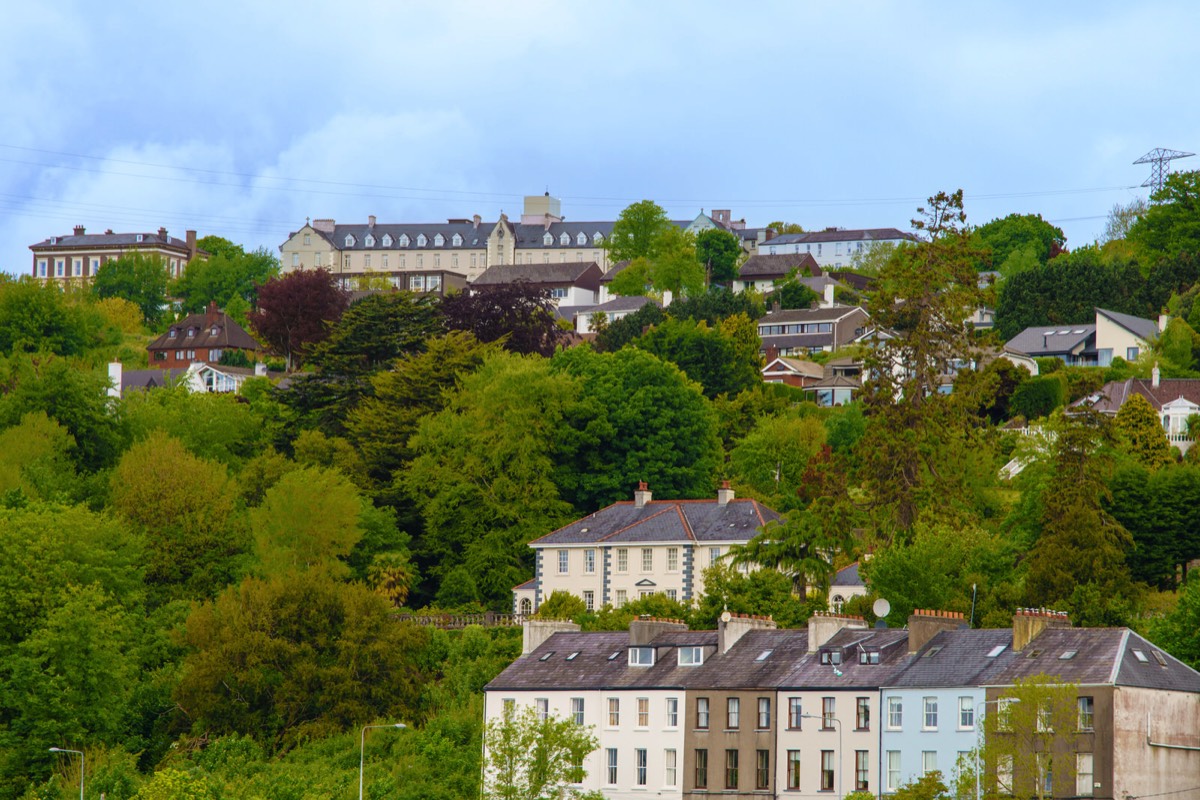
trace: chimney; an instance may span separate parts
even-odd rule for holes
[[[115,399],[120,399],[122,388],[123,366],[120,361],[109,362],[108,369],[109,386],[107,392],[108,397]]]
[[[763,241],[769,241],[773,239],[778,234],[775,230],[771,228],[767,228],[764,232],[764,237]]]
[[[782,310],[781,306],[781,302],[779,300],[775,300],[772,305],[771,313],[777,313]]]
[[[113,229],[109,228],[110,229],[106,229],[105,234],[108,235],[113,235]]]
[[[720,616],[718,626],[718,652],[722,654],[727,652],[748,632],[752,630],[773,630],[777,628],[776,622],[769,616],[734,614],[725,610]]]
[[[630,646],[641,646],[648,645],[661,633],[688,631],[688,625],[681,620],[657,618],[646,615],[642,615],[630,621]]]
[[[837,632],[844,628],[857,629],[868,629],[864,617],[819,612],[813,614],[808,623],[808,653],[814,653],[825,643],[831,639]]]
[[[1158,329],[1160,333],[1166,330],[1166,328],[1169,322],[1169,315],[1165,314],[1160,314],[1158,318]]]
[[[1018,608],[1013,618],[1013,649],[1016,653],[1021,651],[1042,632],[1048,628],[1071,628],[1068,613],[1046,609]]]
[[[314,229],[318,231],[331,234],[335,232],[335,219],[314,219],[311,224]]]
[[[728,227],[730,222],[731,210],[720,210],[714,209],[712,212],[712,217],[714,221],[723,227]]]
[[[1160,370],[1156,361],[1151,371],[1152,388],[1159,388],[1160,384]]]
[[[481,222],[481,218],[479,214],[475,214],[473,217],[473,228],[477,230],[479,227]]]
[[[265,377],[268,373],[266,362],[259,361],[255,363],[254,370],[254,375],[257,377]]]
[[[189,261],[197,256],[198,251],[196,231],[194,230],[187,230],[185,235]]]
[[[652,501],[652,495],[645,481],[639,481],[637,489],[634,494],[634,503],[636,508],[642,508]]]
[[[958,629],[966,626],[965,617],[961,612],[916,609],[910,616],[908,622],[908,651],[910,655],[915,653],[941,631]]]
[[[765,355],[766,363],[769,364],[779,357],[779,349],[777,345],[772,344],[765,347]]]
[[[376,215],[368,215],[368,229],[374,229],[376,222]]]
[[[214,300],[209,303],[206,310],[205,321],[206,326],[212,326],[218,322],[220,313],[216,301]]]
[[[85,233],[85,227],[81,225],[76,225],[74,228],[74,236],[83,236]]]
[[[580,632],[580,625],[566,620],[547,620],[531,618],[526,618],[523,623],[523,640],[522,655],[528,655],[539,647],[554,634],[560,632]]]
[[[823,308],[832,308],[834,305],[834,283],[831,281],[826,283],[824,287]]]
[[[168,233],[166,227],[160,227],[158,230],[158,234],[160,238],[166,241],[168,237],[167,236]]]
[[[723,480],[717,494],[717,501],[719,506],[725,506],[734,499],[735,495],[734,490],[731,489],[729,480]]]

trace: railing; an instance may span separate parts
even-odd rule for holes
[[[425,614],[417,615],[405,613],[394,614],[396,621],[407,622],[421,626],[437,628],[447,630],[456,630],[464,628],[470,625],[479,625],[485,627],[514,627],[522,625],[525,617],[519,614],[501,614],[489,612],[481,614]]]

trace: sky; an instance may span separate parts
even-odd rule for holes
[[[349,222],[414,222],[521,213],[522,196],[550,191],[569,220],[610,220],[631,202],[652,198],[678,220],[725,207],[754,227],[781,219],[807,228],[909,227],[919,205],[938,190],[964,189],[968,222],[976,225],[1012,213],[1038,213],[1063,228],[1070,248],[1099,238],[1111,207],[1145,196],[1149,167],[1131,163],[1155,147],[1200,153],[1200,3],[1181,2],[671,2],[667,0],[360,2],[49,2],[10,7],[0,33],[0,195],[0,271],[30,272],[30,245],[84,224],[90,232],[196,231],[273,251],[309,217]],[[1176,161],[1175,169],[1200,169],[1198,157]]]

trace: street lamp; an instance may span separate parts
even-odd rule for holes
[[[78,754],[80,757],[80,800],[84,800],[84,771],[85,757],[83,751],[77,750],[54,747],[50,747],[48,752],[55,753],[65,753]]]
[[[827,723],[833,723],[836,727],[838,735],[838,748],[835,763],[835,789],[838,800],[841,798],[841,781],[840,776],[842,769],[842,764],[841,760],[843,756],[842,741],[842,730],[840,720],[833,716],[826,717],[825,715],[801,714],[800,717],[810,719],[818,719],[822,721],[824,728]]]
[[[981,715],[981,709],[988,705],[997,705],[998,709],[1002,699],[986,700],[978,701],[975,705],[975,719],[976,737],[975,760],[975,799],[980,800],[981,796],[980,779],[981,773],[980,754],[981,748],[980,735],[982,732],[983,721]]]
[[[368,729],[405,729],[407,726],[403,723],[395,723],[384,725],[367,725],[362,728],[360,740],[360,763],[359,786],[359,800],[363,800],[363,786],[364,764],[365,742],[365,734]]]

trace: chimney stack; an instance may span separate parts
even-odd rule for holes
[[[266,363],[259,361],[255,363],[254,370],[254,375],[258,377],[267,377],[268,371]]]
[[[168,238],[168,230],[164,227],[160,227],[158,230],[158,236],[166,242]]]
[[[916,609],[910,616],[908,622],[908,651],[910,655],[915,653],[941,631],[958,629],[966,626],[964,614],[960,612]]]
[[[85,233],[85,227],[81,225],[76,225],[74,228],[74,236],[83,236]]]
[[[567,620],[547,620],[532,618],[526,618],[523,623],[523,642],[522,655],[527,655],[535,650],[555,633],[562,632],[580,632],[580,625]]]
[[[1153,388],[1159,388],[1160,384],[1160,370],[1156,361],[1153,367],[1151,375],[1152,385]]]
[[[205,322],[206,326],[211,326],[218,322],[220,313],[216,301],[214,300],[209,303],[206,310]]]
[[[108,369],[109,386],[107,390],[108,397],[119,400],[121,397],[123,373],[123,364],[119,361],[109,362]]]
[[[198,251],[197,238],[195,230],[187,230],[185,235],[189,261],[197,257]]]
[[[823,300],[823,308],[832,308],[834,305],[834,285],[832,281],[830,281],[824,285]]]
[[[652,501],[652,494],[649,490],[646,481],[639,481],[637,489],[634,494],[634,503],[636,508],[642,508]]]
[[[110,229],[106,229],[105,234],[108,235],[113,235],[113,229],[109,228]]]
[[[473,217],[473,228],[477,230],[479,227],[481,222],[481,218],[479,214],[475,214]]]
[[[1013,619],[1013,649],[1016,653],[1021,651],[1042,632],[1048,628],[1071,628],[1068,613],[1048,609],[1018,608]]]
[[[723,480],[717,494],[717,501],[719,506],[725,506],[734,499],[735,494],[730,485],[730,480]]]
[[[819,612],[813,615],[808,622],[808,653],[815,653],[824,644],[843,628],[858,629],[868,629],[864,617],[829,613]]]
[[[657,618],[643,615],[630,621],[630,646],[647,646],[661,633],[688,631],[688,625],[681,620]]]
[[[778,233],[772,228],[767,228],[764,232],[764,242],[772,240]]]
[[[376,224],[376,215],[369,215],[368,220],[368,225],[369,229],[373,229]]]
[[[773,630],[777,628],[777,624],[770,616],[748,615],[734,614],[726,610],[720,616],[718,626],[718,652],[723,654],[727,652],[748,632],[752,630]]]

